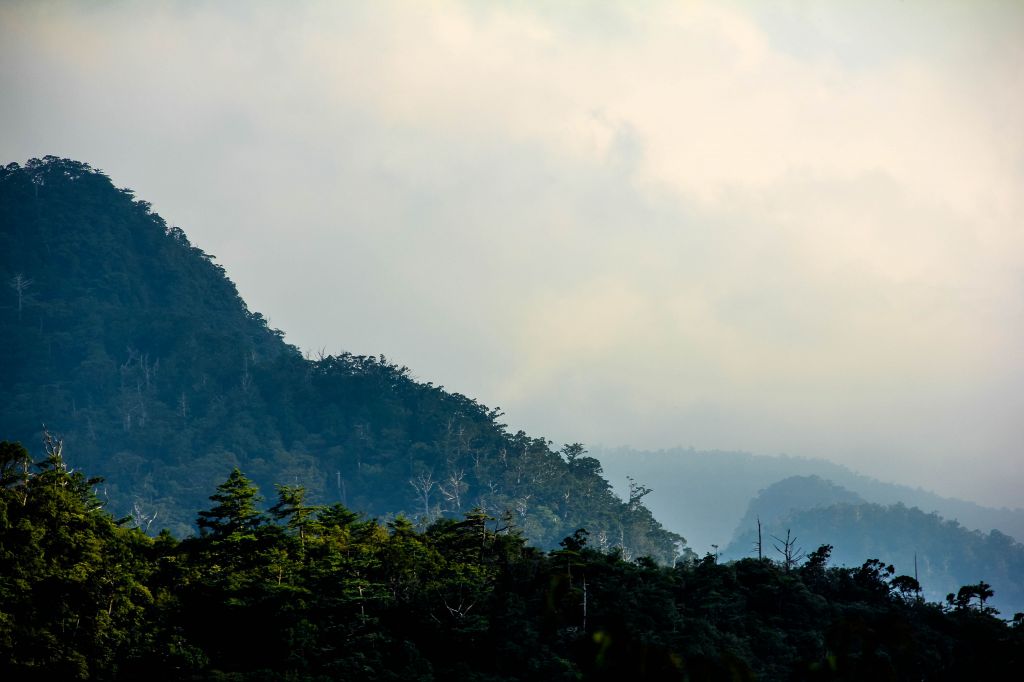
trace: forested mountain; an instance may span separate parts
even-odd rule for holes
[[[723,546],[728,542],[752,499],[763,489],[783,479],[794,476],[817,476],[830,481],[860,496],[864,501],[882,505],[904,504],[957,521],[966,528],[986,533],[994,529],[1024,542],[1024,509],[989,508],[965,500],[943,497],[923,489],[883,482],[857,473],[841,465],[821,459],[756,455],[741,452],[711,451],[678,448],[658,451],[645,451],[626,448],[594,448],[593,453],[601,462],[609,479],[624,490],[627,476],[657,484],[644,502],[669,530],[684,530],[691,547],[701,553],[710,550],[712,544]]]
[[[1008,624],[990,614],[991,588],[984,582],[963,585],[944,606],[920,600],[915,581],[874,560],[849,569],[829,566],[829,547],[818,548],[804,561],[742,560],[723,565],[712,555],[661,567],[646,557],[628,562],[619,551],[599,552],[584,531],[574,532],[549,553],[527,546],[518,531],[479,513],[436,521],[420,532],[402,517],[385,524],[361,518],[340,505],[310,506],[298,486],[282,486],[269,510],[259,506],[257,488],[236,469],[216,488],[198,519],[203,534],[180,541],[165,532],[155,539],[117,522],[101,508],[85,473],[67,468],[59,441],[50,439],[34,458],[18,444],[0,442],[0,678],[7,680],[168,680],[506,682],[549,680],[615,680],[699,682],[706,680],[1014,680],[1024,660],[1024,613]]]
[[[821,529],[822,545],[806,555],[722,562],[713,552],[698,558],[642,504],[651,490],[634,480],[618,498],[602,475],[602,465],[575,443],[554,451],[547,440],[507,431],[499,411],[411,376],[409,371],[380,357],[345,354],[306,360],[246,305],[215,261],[133,196],[84,163],[49,157],[0,170],[0,340],[0,678],[7,679],[208,680],[679,680],[1005,679],[1024,662],[1024,614],[1008,623],[993,616],[993,586],[1018,566],[983,571],[955,589],[946,603],[926,603],[916,581],[888,566],[884,547],[860,545],[863,556],[846,568],[830,563],[831,544],[841,548],[848,520]],[[764,497],[778,527],[800,519],[797,508],[861,514],[878,528],[901,510],[908,526],[920,531],[919,512],[862,505],[858,496],[815,479]],[[935,536],[982,557],[989,550],[954,533]],[[1019,547],[992,533],[986,542],[1007,541],[1007,563]]]
[[[788,532],[797,541],[796,549],[810,550],[824,544],[833,545],[832,560],[838,565],[859,566],[868,556],[892,565],[898,574],[917,575],[926,599],[940,601],[963,585],[983,579],[993,587],[995,595],[989,603],[1007,616],[1024,610],[1024,546],[996,529],[986,533],[966,529],[956,522],[900,504],[886,506],[864,502],[858,495],[817,477],[791,477],[766,488],[752,501],[731,542],[721,553],[724,560],[756,556],[757,522],[761,522],[763,554],[779,558],[776,546],[782,546]]]
[[[412,379],[409,370],[380,357],[346,354],[307,360],[257,313],[249,311],[221,267],[128,190],[115,188],[104,174],[80,162],[50,157],[0,169],[0,333],[4,350],[0,363],[0,434],[10,440],[39,444],[43,425],[64,438],[67,461],[105,479],[98,492],[111,511],[152,529],[169,528],[178,536],[187,536],[212,487],[238,466],[267,491],[276,483],[303,484],[312,503],[342,503],[354,510],[389,520],[403,513],[419,522],[478,509],[508,521],[539,547],[552,547],[579,527],[588,528],[595,547],[672,562],[683,548],[681,537],[663,529],[641,502],[642,486],[624,500],[613,495],[597,461],[574,444],[555,451],[547,440],[507,431],[499,412],[463,395]]]

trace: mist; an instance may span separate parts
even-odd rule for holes
[[[1018,505],[1024,482],[1024,199],[1020,191],[1024,177],[1024,8],[1014,2],[908,2],[812,7],[804,3],[568,4],[487,8],[474,3],[249,3],[243,4],[9,2],[0,7],[0,162],[53,154],[89,162],[132,190],[222,264],[247,302],[307,352],[383,353],[420,377],[503,408],[509,425],[556,441],[653,449],[677,446],[823,457],[869,475],[995,505]]]

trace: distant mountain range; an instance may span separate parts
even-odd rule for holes
[[[794,476],[778,482],[761,491],[751,502],[731,541],[720,554],[723,561],[756,556],[758,520],[761,525],[761,547],[764,556],[778,560],[786,538],[790,538],[798,555],[810,553],[825,544],[833,545],[832,560],[833,565],[859,566],[869,557],[894,566],[897,575],[917,576],[926,599],[941,602],[948,593],[956,593],[960,586],[984,580],[996,589],[991,604],[1007,616],[1024,610],[1024,546],[998,530],[987,533],[967,529],[957,523],[900,503],[889,505],[869,503],[857,494],[816,476]]]
[[[630,476],[654,489],[644,500],[653,513],[668,527],[683,534],[694,549],[702,553],[712,550],[712,544],[723,548],[738,530],[749,503],[762,490],[783,479],[795,476],[816,476],[830,481],[857,495],[866,502],[882,505],[902,504],[955,521],[966,528],[986,532],[995,529],[1019,541],[1024,541],[1024,509],[990,508],[969,501],[944,497],[923,489],[883,482],[855,472],[844,466],[824,460],[786,456],[764,456],[741,452],[701,451],[680,448],[646,452],[627,448],[592,448],[592,454],[599,459],[609,479],[620,490],[625,489],[626,477]]]

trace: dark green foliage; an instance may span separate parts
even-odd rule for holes
[[[152,620],[153,599],[146,584],[150,569],[146,556],[152,541],[139,532],[122,528],[102,511],[92,489],[97,480],[69,470],[64,461],[61,442],[48,439],[46,457],[34,465],[21,445],[0,442],[0,468],[3,478],[0,494],[0,677],[7,679],[86,679],[109,674],[143,654],[152,644],[147,626]]]
[[[261,501],[256,488],[236,466],[226,481],[217,487],[217,492],[209,498],[218,504],[208,511],[200,511],[197,523],[204,535],[208,534],[219,541],[251,536],[262,524],[263,519],[256,505]]]
[[[805,564],[792,570],[765,558],[722,564],[712,555],[667,566],[593,548],[591,534],[579,528],[548,553],[529,547],[519,532],[474,509],[458,520],[442,518],[420,532],[403,516],[385,524],[361,517],[340,506],[308,507],[301,487],[283,486],[269,516],[256,508],[257,490],[236,468],[211,497],[213,508],[201,514],[209,531],[178,543],[166,532],[154,539],[120,526],[96,504],[89,481],[64,467],[59,443],[51,440],[49,456],[34,466],[21,446],[0,442],[0,604],[0,672],[4,679],[381,680],[851,680],[872,679],[921,680],[1010,679],[1023,661],[1024,627],[996,619],[984,605],[992,590],[985,582],[964,586],[945,607],[917,598],[912,581],[876,559],[852,569],[829,567],[829,546],[813,551]]]
[[[112,509],[145,527],[168,527],[181,537],[192,532],[195,514],[226,469],[243,467],[265,491],[280,480],[303,485],[310,506],[338,504],[386,519],[405,514],[422,527],[441,517],[458,518],[476,506],[494,517],[508,517],[530,541],[548,548],[579,526],[590,528],[601,545],[670,562],[683,550],[682,538],[663,529],[639,500],[622,501],[611,492],[598,463],[575,444],[557,453],[546,440],[506,431],[500,411],[434,385],[413,380],[408,369],[381,358],[346,353],[306,360],[257,314],[249,311],[221,267],[128,191],[115,189],[103,174],[82,163],[50,157],[0,169],[0,335],[5,351],[0,360],[0,433],[27,442],[38,442],[41,423],[64,436],[74,463],[106,478],[102,493]]]

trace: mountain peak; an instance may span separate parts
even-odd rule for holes
[[[507,431],[497,412],[467,397],[413,379],[409,371],[382,358],[344,353],[312,361],[303,359],[260,314],[250,312],[221,266],[127,190],[115,188],[106,176],[82,162],[49,157],[0,168],[0,279],[22,283],[5,289],[0,304],[0,334],[9,350],[0,362],[0,400],[11,407],[0,416],[3,437],[37,443],[42,423],[65,436],[68,460],[108,479],[99,491],[115,513],[153,519],[180,534],[190,532],[195,511],[205,506],[207,493],[236,466],[266,490],[277,483],[304,485],[312,503],[342,503],[358,511],[387,518],[402,514],[427,522],[444,515],[458,516],[476,507],[520,530],[535,544],[552,547],[579,528],[588,528],[594,543],[604,549],[620,548],[624,556],[650,555],[671,562],[682,547],[682,537],[664,530],[642,504],[627,503],[614,495],[594,459],[555,452],[546,440]]]

